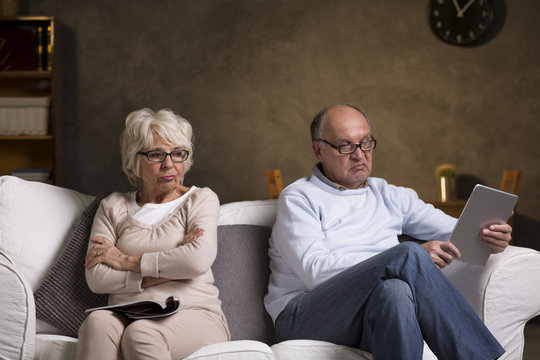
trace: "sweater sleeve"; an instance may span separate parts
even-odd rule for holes
[[[116,270],[109,266],[103,264],[99,264],[90,269],[86,269],[85,273],[88,286],[94,293],[111,294],[141,292],[142,277],[140,273]],[[105,238],[116,246],[117,239],[114,219],[118,218],[117,212],[119,206],[115,206],[123,195],[119,193],[113,193],[101,202],[95,216],[91,232],[90,238],[100,237]],[[88,250],[92,249],[93,243],[89,242]]]
[[[141,262],[141,269],[143,277],[151,277],[171,279],[192,279],[209,271],[217,255],[217,223],[219,211],[219,200],[216,194],[208,188],[202,188],[190,197],[189,202],[185,207],[186,215],[186,231],[188,233],[200,227],[203,231],[203,235],[198,238],[194,241],[181,245],[172,249],[143,254]]]
[[[278,201],[278,215],[272,231],[272,240],[274,245],[283,259],[310,291],[323,282],[353,265],[366,259],[368,255],[361,253],[340,253],[330,250],[325,243],[325,235],[321,227],[319,216],[313,208],[306,197],[296,194],[283,194]]]
[[[433,240],[448,241],[457,221],[457,219],[446,214],[439,209],[437,209],[431,204],[426,203],[417,197],[412,195],[409,191],[402,191],[397,196],[398,202],[404,216],[403,233],[420,240],[425,240],[429,241]],[[394,188],[398,191],[404,188]]]

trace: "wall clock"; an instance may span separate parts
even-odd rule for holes
[[[454,45],[463,46],[479,45],[491,39],[502,27],[506,7],[503,0],[430,0],[428,11],[429,25],[436,36],[443,41]]]

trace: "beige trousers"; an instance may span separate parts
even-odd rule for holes
[[[129,360],[133,359],[180,360],[206,345],[229,340],[228,330],[218,315],[202,309],[186,309],[168,317],[157,319],[130,320],[111,311],[105,310],[94,311],[88,316],[79,329],[76,360],[117,360],[122,359]]]

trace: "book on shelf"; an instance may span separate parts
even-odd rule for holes
[[[37,28],[33,26],[18,26],[20,27],[8,28],[0,28],[0,71],[15,71],[34,70],[38,69],[37,58],[36,54],[37,48]]]
[[[24,24],[19,24],[15,25],[11,24],[0,23],[0,71],[52,71],[52,27],[50,22],[40,22],[42,23]]]
[[[11,175],[29,181],[35,181],[48,183],[51,178],[51,169],[43,168],[28,168],[24,169],[13,169]]]
[[[148,300],[144,300],[129,302],[118,304],[92,308],[85,310],[86,314],[98,310],[110,310],[118,312],[132,319],[140,319],[157,318],[169,316],[177,312],[181,307],[182,303],[181,299],[175,296],[170,296],[164,301]]]
[[[47,47],[46,58],[46,62],[44,68],[44,69],[48,71],[52,71],[52,26],[48,24],[47,29],[47,41],[46,43]]]
[[[38,26],[37,31],[37,69],[39,70],[43,69],[43,28],[42,26]]]

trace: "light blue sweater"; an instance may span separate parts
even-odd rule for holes
[[[272,231],[269,250],[271,273],[268,293],[265,297],[265,307],[274,321],[292,298],[305,291],[311,290],[326,280],[348,268],[364,260],[398,244],[398,235],[405,234],[421,240],[448,240],[457,220],[419,199],[414,191],[407,188],[394,186],[379,178],[369,178],[367,187],[354,190],[341,188],[324,177],[316,165],[312,175],[298,180],[282,191],[278,203],[277,219]]]

